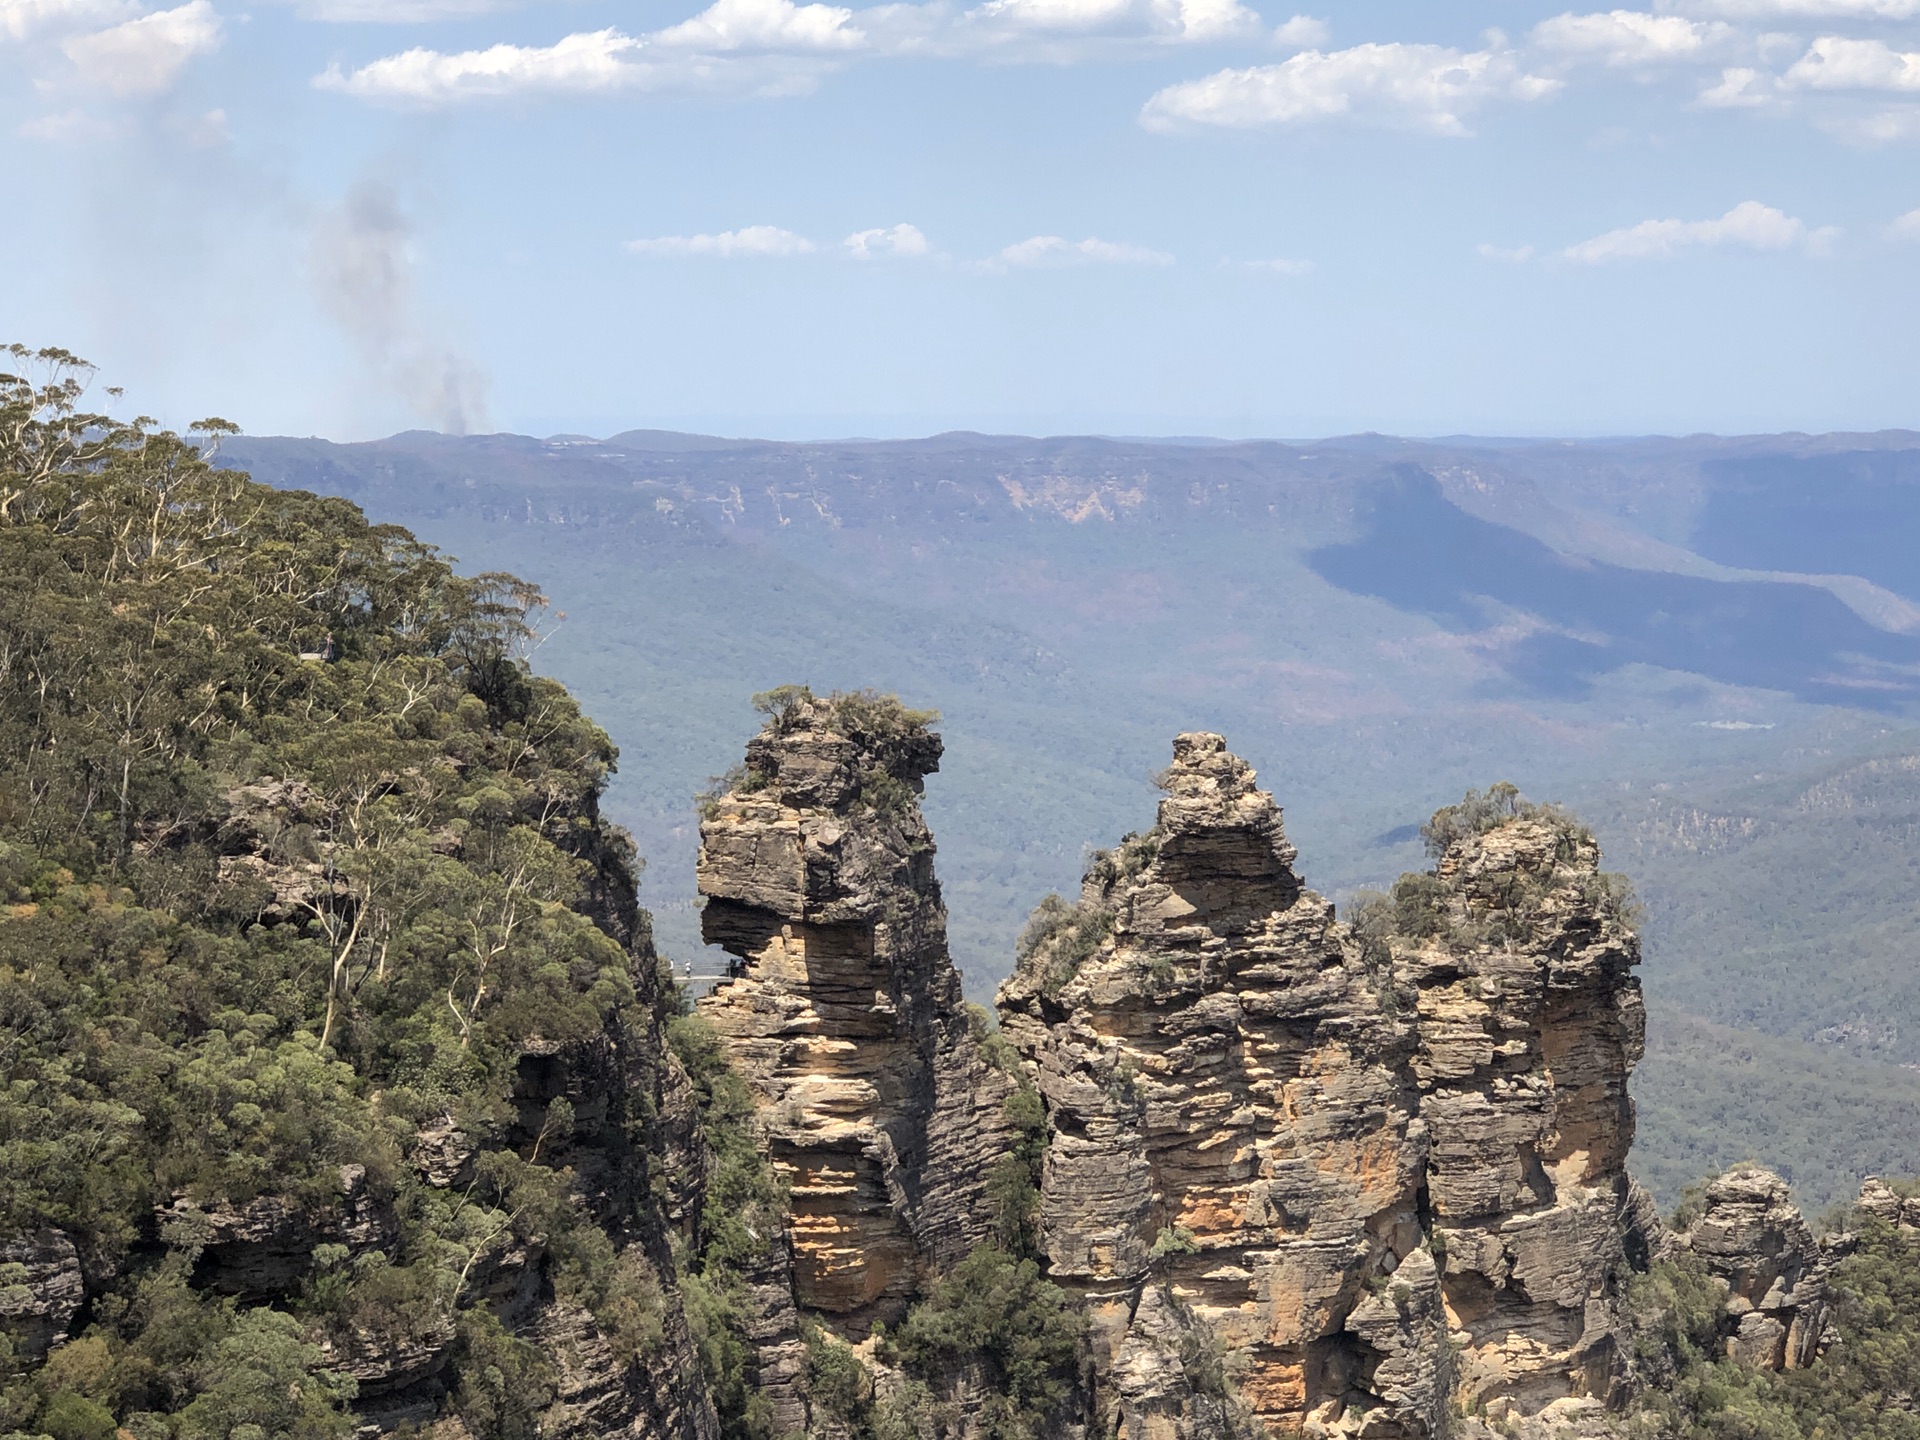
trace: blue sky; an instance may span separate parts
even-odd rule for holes
[[[887,5],[573,0],[0,0],[0,158],[14,205],[0,233],[0,338],[69,346],[169,423],[219,411],[253,432],[360,438],[411,426],[604,433],[638,424],[791,437],[916,434],[945,429],[1304,436],[1343,432],[1580,434],[1920,426],[1920,0],[1671,0],[1650,10],[1576,10],[1516,3],[1353,3],[1302,14],[1226,0],[922,0]]]

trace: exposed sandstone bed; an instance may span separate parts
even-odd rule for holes
[[[1626,1085],[1643,1037],[1635,939],[1602,878],[1593,841],[1558,813],[1518,806],[1450,837],[1434,873],[1356,932],[1298,880],[1278,808],[1218,735],[1179,736],[1154,829],[1095,859],[1076,906],[1043,907],[1000,1002],[1005,1032],[1032,1068],[1049,1113],[1042,1230],[1053,1277],[1083,1292],[1094,1318],[1098,1419],[1112,1434],[1181,1437],[1225,1433],[1201,1418],[1210,1387],[1235,1396],[1246,1423],[1270,1435],[1435,1436],[1449,1401],[1518,1418],[1589,1410],[1614,1396],[1626,1372],[1618,1284],[1630,1255],[1643,1261],[1657,1220],[1624,1171],[1633,1118]],[[1168,1355],[1192,1340],[1167,1322],[1169,1308],[1203,1328],[1226,1358],[1227,1387],[1190,1364],[1176,1380]]]
[[[796,701],[749,744],[744,778],[713,802],[701,828],[699,875],[705,937],[737,958],[735,975],[698,1003],[758,1100],[757,1122],[770,1161],[788,1188],[792,1302],[782,1307],[771,1275],[759,1340],[762,1376],[786,1425],[801,1420],[797,1327],[800,1311],[857,1341],[879,1321],[895,1321],[931,1278],[955,1264],[991,1233],[986,1177],[1009,1143],[1002,1107],[1014,1082],[985,1061],[947,951],[944,908],[933,865],[934,845],[917,804],[923,778],[937,767],[941,741],[918,725],[862,724],[859,714],[811,697]]]
[[[1757,1166],[1739,1166],[1714,1179],[1706,1188],[1699,1216],[1675,1238],[1676,1247],[1689,1251],[1728,1286],[1725,1329],[1727,1353],[1765,1369],[1803,1369],[1817,1357],[1827,1323],[1829,1260],[1790,1198],[1789,1186],[1776,1174]],[[1869,1180],[1859,1207],[1873,1214],[1885,1188]]]
[[[80,1257],[71,1239],[60,1230],[48,1228],[0,1242],[0,1333],[9,1337],[19,1352],[36,1360],[44,1355],[52,1344],[64,1339],[85,1302],[86,1290]]]

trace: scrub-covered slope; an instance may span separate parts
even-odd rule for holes
[[[662,984],[627,839],[598,815],[615,750],[560,686],[524,665],[539,597],[509,576],[460,579],[431,548],[337,500],[274,490],[206,464],[193,443],[75,411],[82,371],[62,355],[13,352],[34,378],[0,378],[0,1433],[160,1437],[347,1436],[357,1424],[444,1421],[455,1435],[718,1435],[698,1350],[713,1352],[714,1309],[691,1329],[674,1282],[675,1248],[701,1262],[701,1190],[710,1169],[693,1091],[665,1045]]]

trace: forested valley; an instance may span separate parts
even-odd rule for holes
[[[89,368],[64,352],[14,350],[0,385],[0,1437],[60,1440],[254,1440],[384,1434],[479,1440],[616,1435],[701,1440],[1038,1440],[1062,1435],[1586,1435],[1763,1440],[1920,1437],[1920,1203],[1908,1185],[1879,1186],[1810,1229],[1750,1167],[1691,1191],[1664,1223],[1619,1168],[1538,1156],[1489,1210],[1520,1217],[1586,1185],[1606,1204],[1591,1295],[1553,1304],[1598,1319],[1555,1342],[1586,1365],[1551,1404],[1485,1359],[1526,1348],[1480,1334],[1447,1276],[1492,1274],[1538,1320],[1521,1256],[1418,1178],[1414,1055],[1434,1006],[1521,1003],[1510,966],[1568,940],[1637,959],[1629,894],[1601,874],[1591,832],[1507,788],[1475,795],[1427,824],[1430,867],[1352,908],[1350,928],[1301,892],[1272,801],[1212,736],[1182,735],[1157,822],[1089,859],[1082,899],[1044,901],[1021,944],[1025,1030],[959,1000],[917,787],[940,750],[929,717],[882,696],[770,692],[748,760],[705,798],[710,823],[827,833],[878,917],[861,920],[924,970],[925,992],[832,1001],[848,1026],[910,1011],[912,1043],[968,1080],[972,1124],[995,1142],[963,1255],[930,1240],[885,1291],[842,1305],[788,1228],[796,1214],[844,1217],[779,1146],[812,1143],[763,1100],[778,1071],[678,989],[635,894],[643,859],[599,808],[618,758],[609,736],[532,663],[547,620],[539,586],[504,573],[461,574],[448,555],[342,499],[264,485],[214,462],[232,425],[212,418],[183,435],[87,409]],[[1207,1308],[1221,1221],[1201,1204],[1147,1215],[1121,1327],[1140,1354],[1098,1351],[1116,1308],[1043,1232],[1077,1196],[1057,1188],[1087,1115],[1147,1153],[1161,1071],[1071,1039],[1105,1005],[1219,1025],[1219,975],[1137,926],[1218,834],[1260,837],[1272,864],[1233,878],[1258,889],[1247,994],[1288,987],[1261,970],[1284,930],[1325,989],[1324,1055],[1362,1055],[1400,1116],[1405,1212],[1385,1206],[1332,1276],[1313,1343],[1259,1341],[1251,1370]],[[730,944],[769,989],[812,912]],[[1605,992],[1623,1097],[1638,988],[1608,969]],[[1488,1085],[1502,1100],[1552,1091],[1530,1073]],[[1565,1035],[1527,1010],[1543,1056]],[[1419,1360],[1430,1394],[1394,1370]],[[750,909],[719,877],[708,895]]]

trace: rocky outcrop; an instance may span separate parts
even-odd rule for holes
[[[766,1154],[789,1190],[793,1299],[835,1332],[859,1340],[878,1321],[896,1318],[928,1278],[957,1262],[991,1231],[985,1176],[1006,1145],[1002,1106],[1013,1082],[985,1063],[949,955],[933,845],[916,797],[941,756],[941,740],[895,701],[861,695],[817,699],[802,693],[788,696],[747,750],[746,768],[702,820],[699,877],[705,938],[733,955],[735,974],[698,1003],[755,1095]],[[791,1349],[793,1338],[770,1325],[766,1346]]]
[[[1600,873],[1593,837],[1561,812],[1522,803],[1508,786],[1437,815],[1428,832],[1440,854],[1433,874],[1403,878],[1391,902],[1394,934],[1386,938],[1396,974],[1415,990],[1419,1041],[1413,1064],[1431,1142],[1424,1181],[1435,1245],[1444,1254],[1443,1285],[1450,1336],[1460,1352],[1459,1394],[1469,1407],[1491,1405],[1529,1416],[1562,1399],[1610,1397],[1624,1375],[1624,1323],[1616,1301],[1621,1262],[1631,1250],[1644,1259],[1653,1209],[1628,1178],[1625,1164],[1635,1125],[1627,1081],[1643,1050],[1644,1010],[1635,978],[1639,949],[1614,882]]]
[[[1025,940],[1023,962],[999,994],[1004,1032],[1031,1067],[1046,1106],[1050,1140],[1043,1177],[1042,1238],[1052,1277],[1084,1294],[1092,1317],[1100,1426],[1125,1437],[1229,1435],[1216,1417],[1239,1408],[1251,1428],[1273,1434],[1436,1434],[1449,1387],[1437,1271],[1421,1218],[1420,1184],[1428,1146],[1410,1062],[1416,1036],[1354,956],[1327,902],[1301,885],[1276,804],[1217,735],[1181,735],[1154,830],[1094,859],[1078,905],[1043,907]],[[1179,1363],[1193,1349],[1221,1354],[1225,1365]],[[1173,1317],[1192,1315],[1206,1332],[1197,1338]]]
[[[1791,1199],[1790,1187],[1778,1175],[1757,1166],[1739,1166],[1708,1183],[1699,1215],[1676,1238],[1676,1246],[1689,1252],[1728,1287],[1724,1330],[1728,1354],[1770,1370],[1803,1369],[1817,1357],[1827,1325],[1829,1260]],[[1905,1204],[1889,1188],[1870,1180],[1862,1193],[1861,1208],[1871,1214],[1886,1209],[1886,1198],[1894,1199],[1897,1219]]]
[[[1920,1197],[1901,1194],[1879,1176],[1869,1176],[1864,1179],[1855,1206],[1859,1212],[1893,1225],[1920,1228]]]
[[[1173,1382],[1170,1335],[1156,1291],[1197,1319],[1228,1358],[1222,1388],[1267,1435],[1439,1435],[1449,1401],[1515,1421],[1580,1416],[1613,1398],[1625,1372],[1618,1277],[1654,1245],[1652,1204],[1624,1170],[1634,1122],[1626,1082],[1643,1040],[1635,939],[1591,839],[1565,816],[1496,790],[1497,800],[1436,818],[1438,865],[1337,925],[1330,905],[1301,885],[1275,802],[1216,734],[1179,736],[1154,829],[1094,858],[1077,904],[1044,904],[1023,939],[1021,965],[999,994],[1005,1032],[1032,1068],[1049,1117],[1041,1230],[1052,1277],[1083,1292],[1093,1315],[1101,1422],[1124,1437],[1216,1435],[1200,1418],[1201,1384]]]
[[[375,1192],[362,1165],[339,1167],[339,1193],[325,1203],[307,1204],[287,1195],[268,1193],[241,1203],[217,1201],[201,1206],[182,1194],[160,1218],[171,1245],[199,1251],[193,1282],[220,1293],[251,1300],[270,1299],[296,1289],[311,1268],[314,1248],[325,1243],[344,1246],[351,1257],[392,1246],[399,1230],[388,1198]]]
[[[66,1338],[86,1299],[86,1290],[80,1257],[71,1239],[60,1230],[47,1228],[0,1243],[0,1333],[10,1339],[17,1354],[38,1362],[53,1344]]]

